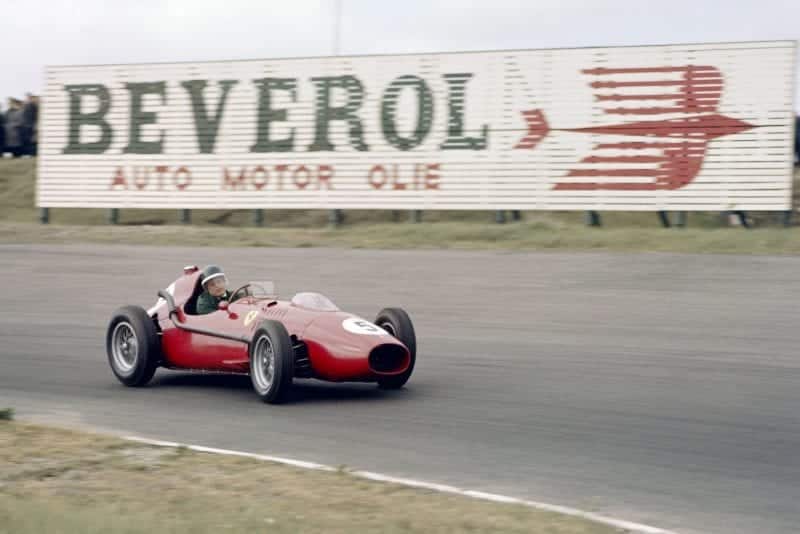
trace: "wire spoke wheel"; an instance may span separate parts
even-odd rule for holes
[[[257,341],[254,353],[253,369],[251,371],[258,390],[263,393],[269,390],[274,380],[275,374],[275,353],[271,342],[267,336],[261,336]]]
[[[146,385],[152,378],[161,361],[161,341],[154,321],[143,308],[136,306],[126,306],[116,310],[113,314],[106,331],[106,351],[109,365],[116,378],[125,385],[134,387]]]
[[[262,401],[271,404],[277,404],[283,402],[287,399],[292,384],[294,369],[294,351],[291,339],[284,325],[280,321],[263,320],[255,332],[249,346],[250,374],[252,384],[255,391]]]
[[[112,355],[114,364],[121,373],[126,374],[130,373],[136,365],[139,347],[137,337],[131,324],[123,321],[116,325],[112,334]]]

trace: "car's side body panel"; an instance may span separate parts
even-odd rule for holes
[[[217,337],[195,333],[177,328],[174,324],[162,330],[162,352],[170,367],[198,369],[234,372],[247,372],[249,367],[247,347],[245,343]],[[229,319],[226,312],[218,311],[211,314],[200,316],[187,316],[185,325],[204,328],[209,330],[230,332],[232,330],[239,330],[235,326],[225,324]]]

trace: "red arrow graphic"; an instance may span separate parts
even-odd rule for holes
[[[646,121],[566,129],[551,129],[542,110],[528,110],[522,112],[529,132],[513,147],[519,149],[533,149],[553,130],[580,133],[650,137],[671,139],[672,142],[648,142],[602,143],[595,145],[594,151],[607,149],[639,151],[657,149],[662,155],[618,155],[608,156],[593,154],[582,159],[580,163],[601,164],[658,164],[657,166],[642,168],[622,168],[572,169],[566,176],[572,178],[651,178],[646,182],[589,182],[573,181],[557,183],[553,188],[557,190],[639,190],[676,189],[689,184],[700,171],[709,141],[723,136],[735,134],[754,128],[752,124],[720,114],[689,116],[673,119]]]
[[[720,137],[740,133],[756,127],[749,123],[717,113],[724,84],[722,73],[716,67],[708,65],[662,66],[584,69],[582,73],[593,78],[588,84],[594,91],[594,99],[603,106],[607,103],[617,107],[601,107],[604,114],[612,115],[665,115],[671,118],[565,129],[551,128],[542,110],[536,109],[521,111],[528,130],[514,149],[535,149],[552,130],[592,134],[633,136],[659,139],[647,141],[596,143],[589,154],[563,176],[568,179],[553,186],[558,190],[594,190],[598,189],[627,190],[677,189],[690,183],[701,170],[709,142]],[[651,79],[641,77],[650,73],[658,78]],[[657,105],[647,106],[648,101],[658,101]]]
[[[564,129],[551,129],[542,110],[528,110],[521,113],[526,122],[528,130],[526,134],[513,148],[518,149],[534,149],[548,134],[551,130],[603,134],[657,137],[666,137],[706,141],[746,131],[756,126],[737,119],[718,114],[708,115],[703,115],[664,120],[645,121],[588,127]]]
[[[675,137],[688,139],[708,141],[722,136],[736,134],[750,129],[755,126],[740,120],[717,114],[704,115],[665,120],[645,121],[604,126],[569,129],[567,131],[606,134],[665,137]]]

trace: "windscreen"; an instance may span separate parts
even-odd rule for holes
[[[308,292],[302,292],[296,294],[291,301],[293,305],[316,311],[339,311],[338,307],[329,299],[320,293]]]
[[[272,298],[277,297],[277,292],[275,284],[273,281],[250,281],[248,287],[248,295],[258,298]]]

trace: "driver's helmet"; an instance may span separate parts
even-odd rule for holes
[[[227,285],[227,279],[221,267],[217,265],[209,265],[203,269],[201,276],[201,284],[204,289],[207,283],[211,280],[221,277]]]

